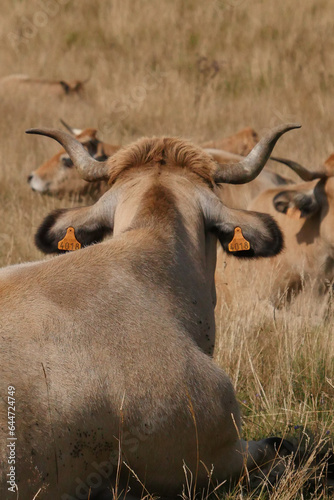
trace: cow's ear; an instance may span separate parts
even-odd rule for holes
[[[276,222],[270,215],[261,213],[242,210],[237,210],[226,207],[217,197],[205,196],[202,200],[202,206],[206,227],[206,229],[212,232],[216,235],[225,251],[237,257],[245,257],[249,258],[258,257],[268,257],[276,255],[283,249],[283,236]]]
[[[112,233],[113,229],[113,223],[116,204],[116,196],[110,196],[111,192],[107,192],[98,202],[89,207],[84,207],[69,209],[62,209],[54,211],[46,217],[40,226],[35,236],[35,243],[38,248],[45,253],[62,253],[67,250],[63,250],[57,246],[64,238],[69,228],[73,228],[76,240],[84,247],[102,241],[105,236]]]
[[[273,205],[277,211],[285,214],[289,217],[295,219],[304,218],[308,218],[315,214],[320,208],[320,206],[316,198],[313,190],[302,191],[292,190],[286,190],[278,193],[273,200]]]

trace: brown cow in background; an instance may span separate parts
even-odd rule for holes
[[[28,182],[30,186],[34,191],[45,194],[49,194],[61,197],[67,194],[72,194],[80,196],[88,194],[97,199],[108,189],[108,184],[104,181],[98,181],[90,183],[82,179],[73,165],[72,161],[64,149],[61,149],[58,153],[44,163],[37,169],[28,176]],[[108,144],[101,141],[97,138],[97,130],[93,128],[87,128],[83,130],[75,129],[69,129],[74,137],[86,148],[90,155],[99,161],[102,161],[111,156],[122,146]]]
[[[211,148],[225,150],[229,152],[233,153],[237,155],[246,156],[254,147],[259,141],[259,137],[257,133],[254,129],[250,127],[246,127],[235,134],[223,138],[219,140],[207,141],[200,145],[204,148]]]
[[[87,80],[74,80],[70,81],[45,79],[41,78],[32,78],[27,75],[14,75],[16,74],[0,78],[0,92],[17,92],[19,95],[33,93],[40,97],[41,95],[57,97],[74,95],[81,96],[83,93],[85,84]]]

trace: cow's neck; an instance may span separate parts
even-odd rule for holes
[[[143,279],[153,282],[168,294],[170,302],[174,304],[173,313],[187,331],[191,332],[196,343],[208,354],[212,355],[215,337],[214,310],[216,299],[214,281],[214,275],[216,259],[216,238],[210,234],[205,235],[205,230],[200,226],[204,222],[186,214],[182,214],[177,206],[165,193],[153,189],[145,198],[145,204],[141,207],[126,231],[127,237],[139,243],[140,249],[133,260],[134,270],[141,272]],[[159,202],[155,201],[158,195]]]

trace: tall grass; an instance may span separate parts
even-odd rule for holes
[[[64,79],[89,78],[83,98],[47,98],[37,94],[22,95],[14,88],[7,94],[0,87],[1,110],[0,133],[0,191],[1,207],[0,230],[0,265],[5,265],[44,258],[34,245],[33,234],[44,216],[54,208],[71,206],[80,202],[43,197],[30,192],[25,177],[59,148],[55,143],[45,138],[23,135],[26,128],[40,126],[58,127],[62,117],[75,127],[96,126],[105,141],[125,144],[143,135],[176,135],[200,141],[218,138],[245,126],[252,126],[262,135],[268,127],[287,121],[297,121],[303,124],[302,130],[286,136],[277,144],[277,152],[311,166],[321,163],[334,149],[334,124],[332,118],[334,103],[334,49],[332,4],[330,0],[295,0],[279,2],[275,0],[176,0],[163,2],[120,0],[92,2],[85,0],[65,0],[53,2],[58,8],[43,16],[42,2],[13,0],[2,4],[0,53],[2,62],[0,76],[21,72],[36,77]],[[227,304],[222,301],[217,309],[217,334],[216,361],[230,374],[239,397],[244,417],[243,435],[250,439],[273,435],[292,435],[296,440],[301,436],[314,442],[326,440],[334,431],[333,422],[334,344],[333,335],[334,317],[325,299],[306,292],[289,308],[275,312],[271,306],[240,292]],[[306,494],[302,488],[310,470],[306,465],[298,475],[289,471],[283,480],[270,494],[272,499],[325,498],[320,488]],[[264,484],[255,493],[236,490],[229,498],[261,498],[268,487]]]

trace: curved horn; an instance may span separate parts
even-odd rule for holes
[[[249,182],[255,178],[261,171],[269,158],[272,151],[278,139],[286,132],[293,129],[302,127],[298,124],[285,124],[274,128],[264,137],[260,141],[245,158],[236,164],[226,165],[217,164],[217,170],[214,175],[214,179],[216,183],[225,183],[240,184]]]
[[[31,134],[44,135],[53,138],[61,144],[67,152],[76,168],[77,168],[80,174],[83,179],[90,182],[105,179],[109,179],[109,168],[107,160],[102,162],[96,160],[90,156],[88,152],[79,141],[67,133],[54,129],[40,128],[42,129],[32,129],[26,130],[26,133]]]
[[[297,173],[300,178],[305,181],[311,181],[315,179],[319,179],[328,177],[328,173],[324,170],[319,169],[318,171],[310,171],[298,163],[294,161],[286,159],[279,157],[270,157],[270,159],[275,161],[286,165],[290,168],[296,173]]]

